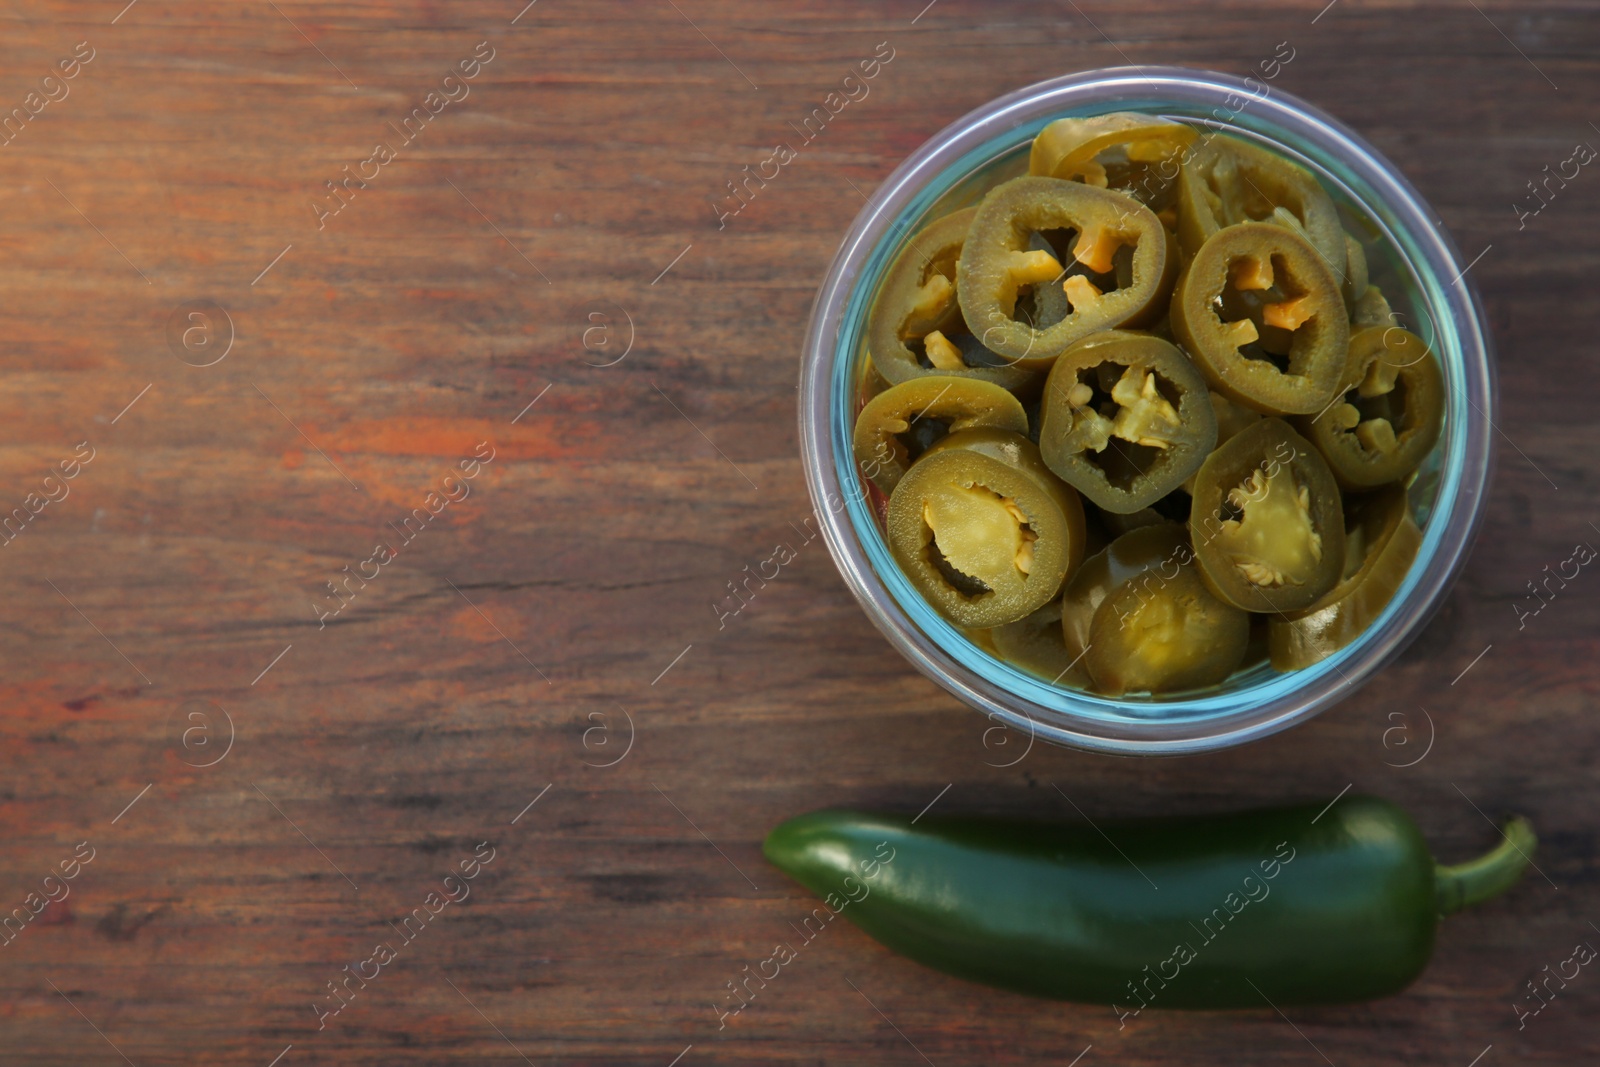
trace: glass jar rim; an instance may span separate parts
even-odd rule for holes
[[[1322,111],[1257,79],[1171,67],[1119,67],[1068,75],[1022,88],[972,111],[930,138],[886,178],[854,221],[818,291],[805,341],[800,386],[800,437],[807,484],[830,553],[847,584],[875,625],[918,670],[991,719],[1053,743],[1118,754],[1184,754],[1240,745],[1302,722],[1348,694],[1397,656],[1436,610],[1462,566],[1479,524],[1492,464],[1491,430],[1496,394],[1492,352],[1479,301],[1454,246],[1422,197],[1374,147]],[[1434,323],[1436,350],[1445,368],[1449,399],[1439,497],[1411,572],[1387,608],[1362,637],[1320,664],[1242,689],[1156,703],[1118,700],[1051,687],[1011,667],[1003,685],[926,631],[952,628],[928,610],[920,627],[874,566],[861,534],[869,508],[858,489],[845,490],[844,471],[853,473],[847,418],[841,415],[839,385],[852,357],[842,339],[857,334],[865,310],[862,290],[871,288],[884,259],[943,178],[970,173],[985,154],[1012,151],[1029,127],[1068,113],[1210,107],[1218,128],[1263,138],[1298,151],[1351,180],[1358,200],[1381,217],[1416,280]]]

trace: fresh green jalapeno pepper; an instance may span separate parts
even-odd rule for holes
[[[1241,662],[1249,637],[1249,615],[1214,598],[1199,578],[1184,527],[1166,521],[1132,530],[1083,563],[1067,583],[1061,602],[1063,652],[1082,663],[1096,690],[1111,696],[1131,692],[1167,693],[1215,684],[1226,678]]]
[[[956,264],[976,209],[969,208],[941,218],[917,233],[900,252],[886,274],[868,321],[868,348],[874,365],[890,382],[901,383],[920,376],[945,375],[976,378],[1014,389],[1023,385],[1035,374],[983,348],[964,326],[956,291]]]
[[[1280,419],[1267,418],[1241,431],[1209,456],[1195,477],[1189,531],[1203,580],[1217,597],[1245,611],[1288,612],[1305,609],[1334,587],[1343,572],[1345,554],[1342,500],[1335,480],[1318,451]]]
[[[1340,583],[1307,609],[1269,619],[1269,643],[1272,666],[1281,671],[1296,670],[1320,661],[1354,641],[1383,611],[1409,571],[1421,543],[1421,533],[1411,517],[1407,493],[1401,486],[1390,486],[1352,501],[1346,512],[1346,567]]]
[[[1221,228],[1249,221],[1267,222],[1290,229],[1306,239],[1336,282],[1342,283],[1347,271],[1348,251],[1346,237],[1330,198],[1312,174],[1286,158],[1237,138],[1214,136],[1186,156],[1179,184],[1179,240],[1186,255],[1195,256],[1202,244]]]
[[[1091,683],[1078,658],[1068,654],[1062,639],[1061,617],[1062,607],[1060,600],[1054,600],[1018,621],[988,630],[989,639],[999,657],[1016,666],[1053,683],[1079,689],[1088,688]]]
[[[980,379],[932,375],[914,378],[887,389],[869,401],[858,415],[852,439],[857,468],[885,495],[890,495],[913,461],[947,433],[986,427],[1026,434],[1028,419],[1018,398],[1000,386]]]
[[[1220,229],[1204,244],[1180,276],[1171,301],[1172,331],[1203,372],[1209,384],[1232,400],[1267,414],[1306,414],[1318,412],[1332,397],[1346,361],[1349,336],[1348,319],[1337,284],[1309,243],[1289,229],[1251,221]]]
[[[1084,541],[1084,515],[1076,493],[1049,473],[1031,442],[1016,433],[984,429],[951,434],[930,448],[900,480],[889,500],[886,533],[891,554],[910,580],[933,606],[958,625],[971,628],[997,627],[1023,618],[1054,598],[1066,576],[1081,561]]]
[[[1092,186],[1123,191],[1156,210],[1169,200],[1181,157],[1198,136],[1194,128],[1184,124],[1137,112],[1119,112],[1081,118],[1065,118],[1050,123],[1034,138],[1030,153],[1029,174],[1078,181]]]
[[[1140,510],[1172,490],[1196,471],[1216,442],[1216,420],[1202,376],[1174,345],[1152,335],[1127,331],[1103,331],[1075,343],[1057,359],[1046,382],[1040,422],[1040,450],[1048,466],[1105,511],[1125,514]]]
[[[1350,339],[1348,360],[1340,386],[1343,397],[1318,416],[1295,419],[1297,427],[1319,449],[1342,488],[1357,491],[1395,482],[1416,470],[1437,441],[1442,425],[1445,399],[1442,375],[1436,359],[1421,338],[1401,328],[1372,326],[1356,332]]]
[[[841,914],[893,951],[957,977],[1037,996],[1112,1006],[1121,1027],[1148,1009],[1253,1009],[1362,1001],[1399,993],[1424,970],[1432,954],[1439,918],[1488,900],[1517,884],[1537,844],[1531,824],[1518,817],[1505,822],[1502,842],[1482,857],[1453,867],[1436,864],[1418,827],[1399,807],[1377,798],[1356,795],[1335,801],[1237,813],[1095,824],[821,811],[794,818],[773,829],[762,846],[769,861],[826,902],[823,922]]]
[[[1045,368],[1071,343],[1098,330],[1139,321],[1161,313],[1159,296],[1170,282],[1175,256],[1169,254],[1170,237],[1150,209],[1123,194],[1054,178],[1022,177],[993,188],[979,206],[957,264],[957,295],[967,326],[983,345],[1024,367]],[[1054,286],[1064,291],[1071,309],[1062,320],[1041,329],[1017,312],[1018,301],[1031,286]],[[1035,233],[1051,239],[1059,254],[1054,256],[1030,245]]]

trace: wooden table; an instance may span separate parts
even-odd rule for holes
[[[0,948],[0,1062],[22,1064],[439,1064],[968,1063],[1482,1064],[1593,1062],[1600,977],[1585,972],[1519,1031],[1514,1005],[1528,980],[1596,933],[1597,579],[1585,573],[1521,629],[1513,605],[1595,530],[1600,444],[1594,413],[1600,178],[1585,171],[1521,228],[1513,204],[1580,142],[1597,144],[1600,26],[1583,8],[1549,3],[1122,4],[938,3],[759,5],[706,0],[237,3],[9,0],[0,6],[0,116],[21,108],[0,151],[6,407],[0,442],[5,577],[1,909],[43,907]],[[915,145],[998,93],[1063,72],[1135,61],[1249,72],[1287,41],[1295,56],[1273,84],[1328,109],[1373,140],[1427,196],[1469,260],[1501,346],[1500,463],[1483,535],[1440,617],[1381,681],[1304,727],[1236,751],[1174,761],[1129,761],[1036,747],[1014,767],[982,743],[987,722],[914,673],[868,624],[816,540],[720,629],[715,603],[809,515],[794,430],[797,354],[812,293],[863,198]],[[762,833],[786,815],[833,803],[1072,817],[1054,783],[1096,820],[1334,796],[1348,784],[1405,803],[1446,859],[1476,853],[1494,838],[1485,817],[1521,810],[1541,828],[1540,870],[1502,901],[1448,921],[1432,967],[1404,996],[1360,1007],[1143,1017],[1121,1032],[1107,1009],[1044,1003],[958,983],[891,955],[848,925],[832,929],[722,1029],[714,1005],[813,905],[758,854]],[[736,217],[714,205],[880,44],[894,58]]]

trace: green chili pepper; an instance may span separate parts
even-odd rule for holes
[[[923,375],[957,376],[985,380],[1013,389],[1025,387],[1035,374],[985,350],[966,328],[958,306],[955,286],[956,262],[977,209],[971,208],[944,217],[925,227],[901,249],[886,276],[869,318],[868,341],[872,365],[890,382],[903,383]],[[1065,294],[1049,291],[1065,304]]]
[[[1194,476],[1189,524],[1191,540],[1202,579],[1216,597],[1247,612],[1289,612],[1307,609],[1341,580],[1345,561],[1345,536],[1342,498],[1328,466],[1315,449],[1280,419],[1268,418],[1249,425],[1212,453]]]
[[[792,819],[773,830],[763,846],[767,858],[814,893],[849,895],[848,918],[887,946],[927,965],[967,979],[1044,997],[1113,1005],[1123,1021],[1147,1008],[1219,1009],[1362,1001],[1399,992],[1421,973],[1431,954],[1438,918],[1495,896],[1513,886],[1528,865],[1536,840],[1531,825],[1519,817],[1506,821],[1502,843],[1478,860],[1455,866],[1436,865],[1418,828],[1400,808],[1376,798],[1353,796],[1335,802],[1214,816],[1091,825],[926,817],[823,811]],[[886,846],[893,862],[867,863]]]
[[[928,375],[909,379],[885,390],[867,403],[857,417],[853,438],[854,454],[860,469],[886,496],[891,493],[916,458],[947,433],[982,427],[994,427],[1025,434],[1029,423],[1023,407],[1013,394],[992,382],[948,375]]]
[[[1338,400],[1320,417],[1305,416],[1295,422],[1323,455],[1341,489],[1365,490],[1399,481],[1416,470],[1435,445],[1441,431],[1446,400],[1444,380],[1436,358],[1418,336],[1398,327],[1370,327],[1352,333]]]
[[[1235,402],[1267,414],[1314,414],[1332,399],[1348,358],[1349,326],[1339,286],[1312,244],[1291,230],[1265,223],[1247,222],[1216,231],[1196,253],[1179,278],[1172,297],[1170,326],[1175,336],[1204,373],[1209,384]]]
[[[1039,423],[1039,447],[1047,466],[1105,511],[1124,515],[1145,508],[1192,476],[1216,445],[1216,419],[1202,375],[1174,344],[1150,334],[1109,329],[1079,341],[1058,357],[1047,380]]]
[[[1063,118],[1050,123],[1036,137],[1031,148],[1029,174],[1081,181],[1088,185],[1127,192],[1156,211],[1170,200],[1183,155],[1197,139],[1197,129],[1168,119],[1137,112],[1116,112],[1094,116]]]
[[[955,291],[966,326],[982,345],[1021,367],[1047,370],[1063,349],[1091,333],[1123,325],[1137,325],[1160,316],[1162,295],[1169,290],[1177,263],[1176,246],[1156,216],[1141,203],[1121,193],[1056,178],[1024,176],[994,187],[980,203],[957,260]],[[1042,328],[1018,306],[1023,297],[1042,285],[1062,290],[1068,309],[1064,317]],[[1059,258],[1034,246],[1034,234],[1062,242]]]
[[[903,571],[929,602],[959,626],[987,628],[1019,621],[1050,601],[1082,559],[1085,536],[1084,510],[1075,491],[1058,480],[1040,460],[1037,447],[1019,434],[993,429],[972,429],[948,435],[929,448],[893,489],[885,525],[890,549]]]
[[[1280,154],[1234,137],[1213,137],[1189,154],[1182,167],[1179,195],[1178,236],[1185,253],[1193,257],[1205,240],[1223,227],[1252,220],[1271,223],[1298,233],[1309,242],[1337,282],[1343,283],[1351,254],[1336,210],[1326,191],[1311,173]],[[1362,253],[1361,268],[1365,274],[1365,257]]]
[[[1420,547],[1422,535],[1412,518],[1406,489],[1397,484],[1354,498],[1352,507],[1346,513],[1346,554],[1343,576],[1335,587],[1305,610],[1264,616],[1268,626],[1270,655],[1273,666],[1282,671],[1296,670],[1325,659],[1358,638],[1380,615],[1406,577]]]

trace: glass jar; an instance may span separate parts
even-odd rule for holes
[[[917,669],[974,708],[1011,727],[1058,744],[1118,754],[1183,754],[1236,746],[1299,723],[1353,692],[1396,656],[1430,618],[1459,572],[1478,526],[1491,471],[1491,428],[1496,402],[1492,353],[1481,309],[1452,243],[1425,202],[1389,161],[1353,132],[1312,106],[1253,79],[1167,67],[1105,69],[1044,81],[995,100],[946,127],[910,156],[884,181],[850,228],[819,290],[806,337],[801,374],[800,431],[807,484],[834,562],[873,622]],[[1124,110],[1154,113],[1266,143],[1316,173],[1348,224],[1367,230],[1371,274],[1397,312],[1398,324],[1421,336],[1440,358],[1448,396],[1443,433],[1411,493],[1423,539],[1415,563],[1386,609],[1358,639],[1323,662],[1281,674],[1264,663],[1238,672],[1218,687],[1177,698],[1111,698],[1053,685],[990,654],[932,608],[896,567],[853,461],[851,439],[864,365],[866,320],[881,277],[906,238],[935,217],[978,200],[986,189],[1026,171],[1030,141],[1050,120]]]

